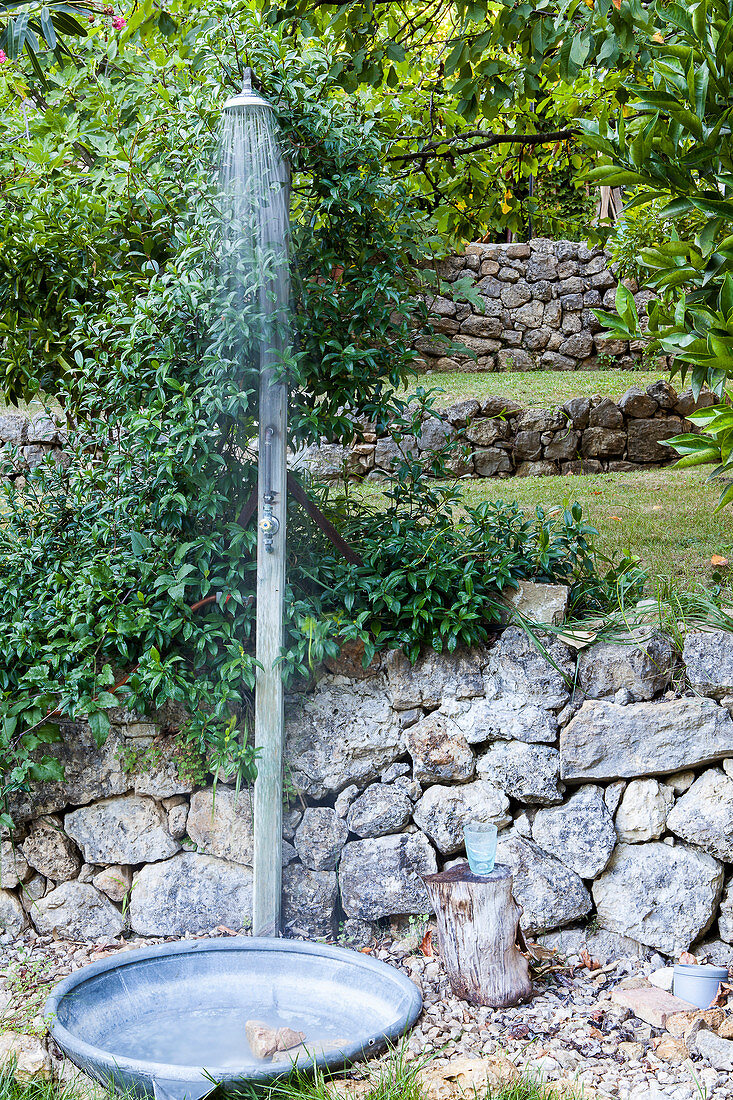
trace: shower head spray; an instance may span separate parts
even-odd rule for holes
[[[257,92],[253,89],[252,85],[253,71],[249,66],[244,69],[244,76],[242,90],[238,93],[227,100],[224,105],[224,111],[242,108],[261,107],[272,109],[271,104]]]

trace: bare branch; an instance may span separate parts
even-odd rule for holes
[[[462,146],[453,146],[452,142],[466,139],[467,135],[459,134],[451,138],[445,138],[427,143],[419,151],[394,154],[387,158],[390,161],[406,161],[445,158],[467,154],[493,147],[500,144],[518,144],[531,146],[570,139],[578,132],[573,129],[565,129],[553,132],[530,134],[496,134],[483,131],[472,131],[469,136],[485,135],[485,140]]]

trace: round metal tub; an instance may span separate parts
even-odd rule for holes
[[[130,951],[83,967],[57,985],[46,1002],[46,1018],[55,1041],[76,1065],[99,1081],[135,1095],[160,1100],[197,1100],[219,1083],[265,1081],[297,1069],[337,1068],[374,1053],[413,1025],[422,1008],[421,994],[412,982],[399,971],[364,954],[341,948],[305,942],[241,937],[236,939],[187,941]],[[245,1022],[250,1020],[292,1028],[305,1034],[304,1045],[266,1060],[253,1056],[245,1035]]]

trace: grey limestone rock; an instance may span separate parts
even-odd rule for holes
[[[686,635],[683,650],[683,661],[685,665],[687,678],[695,691],[714,698],[721,698],[733,693],[733,634],[720,630],[693,631]]]
[[[710,700],[686,697],[668,701],[638,703],[623,707],[607,701],[586,701],[561,734],[560,745],[562,778],[572,781],[625,778],[658,774],[670,774],[729,756],[733,739],[733,723],[727,711]]]
[[[43,933],[56,932],[65,938],[77,940],[94,940],[117,936],[125,929],[125,920],[117,908],[91,884],[71,881],[62,883],[35,903],[32,913],[33,922],[38,930]]]
[[[627,689],[633,701],[649,700],[668,688],[671,678],[672,651],[669,639],[658,631],[648,640],[638,641],[629,635],[628,643],[616,642],[600,642],[581,651],[578,660],[578,681],[583,693],[592,698],[614,695],[619,689]]]
[[[387,785],[383,783],[373,783],[351,804],[347,816],[348,828],[362,838],[375,837],[398,832],[409,824],[412,814],[412,802],[406,793],[394,785]]]
[[[166,859],[180,850],[180,844],[171,837],[166,828],[166,816],[162,810],[151,798],[130,795],[104,800],[65,814],[64,830],[82,848],[86,862],[100,864],[137,864]]]
[[[431,839],[442,854],[450,855],[464,848],[463,826],[470,821],[491,822],[500,829],[510,824],[509,800],[504,793],[492,784],[484,780],[478,780],[470,783],[457,786],[432,785],[427,789],[414,809],[414,819],[419,828]]]
[[[0,932],[8,933],[14,937],[19,935],[27,926],[28,920],[25,910],[14,893],[9,890],[0,888]]]
[[[82,864],[78,851],[71,839],[64,832],[61,820],[57,815],[48,815],[38,819],[32,824],[28,835],[23,844],[23,853],[28,864],[41,874],[57,882],[69,881],[77,877]]]
[[[384,678],[380,675],[366,680],[335,683],[333,677],[324,677],[313,692],[292,702],[287,712],[285,759],[294,787],[315,799],[321,799],[354,783],[362,785],[376,778],[385,766],[404,755],[404,735],[391,708]]]
[[[294,844],[302,863],[306,868],[316,871],[335,870],[340,853],[347,839],[349,830],[345,822],[334,810],[327,807],[309,807],[304,810],[302,819],[295,833]]]
[[[667,817],[667,828],[678,837],[727,863],[733,862],[733,780],[720,769],[712,768],[705,771],[679,799]]]
[[[522,802],[534,805],[550,805],[562,802],[562,793],[559,787],[559,755],[556,749],[550,746],[513,741],[494,743],[479,759],[477,765],[478,775],[499,787],[508,795]]]
[[[671,788],[655,779],[636,779],[629,783],[625,790],[616,815],[616,829],[620,840],[629,843],[640,843],[660,838],[665,831],[668,814],[674,803],[674,794]]]
[[[593,897],[601,926],[631,937],[668,955],[676,956],[680,951],[685,950],[708,929],[714,919],[723,886],[723,867],[714,857],[680,845],[670,846],[659,841],[645,844],[618,844],[607,870],[593,883]]]
[[[591,898],[580,877],[552,855],[541,850],[534,842],[523,837],[513,829],[499,834],[497,850],[497,862],[510,866],[514,878],[512,892],[523,911],[520,921],[523,931],[532,935],[557,929],[582,919],[592,908]]]
[[[472,778],[475,768],[474,756],[462,732],[450,718],[435,711],[405,731],[405,743],[413,761],[413,772],[415,779],[422,783],[449,781],[460,782]]]
[[[424,833],[417,832],[348,842],[343,850],[339,873],[342,906],[347,916],[364,920],[376,920],[389,915],[429,912],[430,906],[421,876],[437,872],[437,863],[434,851]]]
[[[140,935],[153,936],[178,936],[208,932],[222,924],[237,931],[251,926],[252,896],[252,872],[247,868],[211,856],[194,853],[180,853],[171,859],[145,865],[136,877],[131,891],[130,918],[132,929]]]
[[[314,938],[330,937],[333,933],[335,913],[338,891],[336,871],[330,870],[312,870],[293,862],[283,870],[282,917],[285,928],[289,933]]]
[[[187,822],[188,833],[200,852],[245,865],[251,865],[253,853],[253,815],[252,796],[249,788],[243,788],[238,791],[219,783],[215,790],[209,787],[192,794]]]
[[[599,786],[589,785],[581,788],[562,805],[538,810],[532,828],[532,838],[542,850],[553,855],[583,879],[594,879],[605,869],[612,855],[617,839],[612,817],[606,806],[602,790]]]

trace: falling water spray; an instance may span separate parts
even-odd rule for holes
[[[229,313],[240,319],[239,355],[242,362],[254,355],[259,372],[259,404],[256,685],[255,690],[255,745],[258,750],[254,803],[253,935],[277,935],[280,929],[282,870],[282,795],[284,707],[282,679],[278,664],[283,642],[283,601],[285,584],[287,391],[283,367],[289,344],[289,269],[288,264],[289,176],[278,145],[274,115],[270,104],[252,89],[252,72],[247,68],[242,92],[228,100],[223,111],[220,175],[222,202],[222,289]]]

